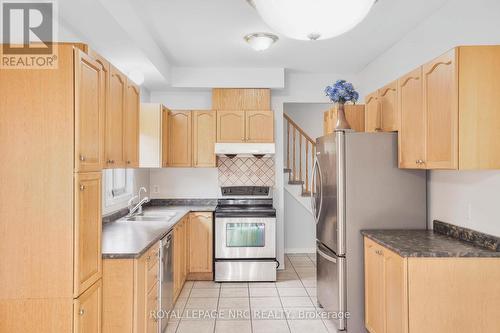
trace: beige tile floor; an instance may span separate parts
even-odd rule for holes
[[[279,271],[276,283],[242,283],[186,282],[177,302],[167,328],[167,332],[174,333],[270,333],[335,333],[335,329],[329,321],[318,316],[321,312],[317,305],[316,294],[316,259],[314,254],[295,254],[285,256],[285,270]]]

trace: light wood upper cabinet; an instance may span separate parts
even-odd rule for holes
[[[169,111],[168,128],[168,146],[169,144],[167,166],[172,167],[189,167],[192,163],[192,113],[189,111]]]
[[[425,163],[427,168],[432,169],[456,169],[458,165],[458,76],[457,63],[456,59],[457,53],[453,50],[428,63],[423,66],[423,86],[424,91],[423,98],[424,112],[426,116],[426,156]]]
[[[189,225],[189,273],[212,273],[213,243],[213,221],[211,212],[199,212],[190,214]]]
[[[246,131],[245,141],[253,143],[261,143],[274,142],[274,113],[270,111],[245,111],[245,117]]]
[[[216,131],[216,111],[206,110],[208,111],[193,111],[192,117],[193,127],[193,156],[192,167],[215,167],[216,165],[215,147]]]
[[[102,282],[98,281],[74,301],[74,333],[98,333],[102,332]]]
[[[217,110],[271,110],[271,90],[267,88],[257,89],[226,88],[225,88],[214,88],[212,91],[212,109]]]
[[[394,131],[398,131],[399,127],[399,118],[398,105],[397,101],[398,93],[397,81],[395,81],[382,88],[378,91],[378,99],[380,111],[380,118],[382,131],[387,132]]]
[[[378,96],[378,92],[374,92],[374,93],[367,95],[365,99],[365,132],[376,132],[382,130],[380,110]]]
[[[238,143],[243,142],[266,143],[270,143],[274,142],[274,115],[272,111],[217,111],[217,142],[224,143]]]
[[[102,227],[101,218],[101,172],[95,172],[93,173],[82,173],[75,176],[75,215],[74,263],[74,296],[76,297],[102,277],[101,240],[101,231]]]
[[[401,121],[400,120],[399,143],[399,166],[402,168],[425,168],[425,164],[421,163],[425,160],[425,114],[423,108],[423,90],[422,69],[420,67],[398,80],[399,95],[399,105]]]
[[[166,108],[162,108],[162,123],[161,127],[162,133],[161,132],[162,144],[161,142],[162,159],[161,159],[163,168],[168,166],[168,161],[169,139],[169,114],[170,110]]]
[[[166,161],[168,146],[168,136],[162,133],[167,133],[168,115],[168,109],[162,105],[157,103],[141,103],[140,110],[140,145],[139,153],[140,151],[139,166],[142,168],[161,168],[162,166],[166,166]]]
[[[106,83],[104,71],[100,64],[78,49],[74,49],[75,97],[75,171],[80,172],[93,171],[97,171],[102,168],[104,156],[104,127]]]
[[[106,167],[113,168],[124,167],[125,165],[123,153],[124,153],[123,144],[123,129],[125,108],[127,89],[127,78],[115,68],[111,65],[110,70],[108,105],[106,116],[105,147],[106,161]]]
[[[359,132],[365,132],[365,105],[355,105],[349,104],[345,106],[345,110],[346,118],[349,124],[354,131]],[[334,132],[337,120],[337,107],[336,107],[324,112],[324,116],[323,131],[324,135],[330,134]]]
[[[245,142],[245,111],[225,111],[217,111],[217,142],[222,143]]]
[[[139,87],[129,80],[127,80],[127,84],[123,132],[123,139],[124,159],[126,167],[139,167],[139,119],[140,97],[140,91]]]

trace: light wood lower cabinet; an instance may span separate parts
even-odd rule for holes
[[[187,274],[188,265],[189,265],[187,252],[188,246],[189,248],[188,241],[189,240],[188,235],[189,231],[188,226],[189,220],[189,216],[186,216],[179,222],[175,225],[173,232],[174,245],[173,252],[173,288],[174,300],[176,300],[179,295],[186,280]]]
[[[74,333],[98,333],[102,332],[102,282],[100,279],[74,301]]]
[[[138,333],[149,332],[157,326],[157,319],[155,315],[158,311],[159,265],[159,250],[160,246],[157,242],[140,257],[136,259],[105,259],[103,262],[103,332],[107,333],[111,332],[115,333]]]
[[[365,132],[365,105],[345,105],[345,110],[346,118],[349,124],[354,131],[359,132]],[[327,135],[333,133],[335,129],[337,121],[337,107],[336,107],[324,112],[323,127],[323,131],[324,135]]]
[[[189,221],[189,272],[188,279],[193,280],[212,280],[213,276],[213,217],[211,212],[195,212],[190,214]]]
[[[497,313],[500,306],[500,286],[498,282],[500,278],[500,258],[436,258],[402,257],[388,249],[365,237],[364,242],[365,264],[365,326],[370,333],[420,333],[495,332],[500,326],[500,318]]]

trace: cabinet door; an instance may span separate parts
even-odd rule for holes
[[[271,111],[245,111],[246,135],[245,140],[246,142],[263,143],[274,143],[274,113]]]
[[[157,286],[151,290],[147,296],[146,312],[147,316],[146,325],[146,333],[158,333],[158,286]]]
[[[180,292],[181,280],[182,257],[181,259],[183,243],[182,238],[182,228],[179,222],[174,228],[173,236],[174,240],[173,257],[173,287],[174,301],[178,296]]]
[[[192,163],[192,115],[191,111],[169,111],[168,130],[169,140],[168,166],[173,167],[190,167]]]
[[[323,135],[327,135],[333,132],[331,114],[332,114],[331,110],[330,110],[323,112]]]
[[[94,171],[98,171],[102,168],[104,156],[104,122],[106,83],[105,73],[103,67],[93,59],[78,49],[74,49],[74,68],[75,120],[75,171],[79,172]]]
[[[378,93],[376,92],[366,96],[365,101],[365,132],[372,132],[381,131],[381,121],[379,104],[378,97]]]
[[[93,173],[78,174],[75,176],[74,233],[74,296],[76,297],[89,287],[102,276],[101,241],[101,172],[95,172]]]
[[[423,93],[422,70],[423,69],[419,68],[404,76],[398,81],[399,91],[399,107],[401,120],[399,134],[399,164],[400,168],[426,168],[423,162],[425,159],[425,119],[423,107]]]
[[[138,162],[139,152],[138,148],[139,144],[139,118],[140,96],[140,91],[139,87],[129,80],[127,80],[126,100],[124,118],[124,135],[123,139],[124,157],[126,167],[134,168],[138,167],[139,161]]]
[[[369,240],[365,239],[365,320],[365,324],[370,333],[380,333],[385,332],[385,291],[384,289],[385,285],[384,281],[385,277],[384,266],[384,259],[381,247]]]
[[[227,143],[236,142],[236,143],[245,141],[245,111],[217,111],[217,142],[223,143]]]
[[[168,162],[169,140],[169,114],[170,110],[164,107],[162,107],[162,114],[161,135],[162,141],[161,145],[162,159],[161,164],[162,162],[162,167],[166,167],[168,166]]]
[[[379,90],[379,102],[381,122],[381,126],[382,130],[387,132],[394,131],[398,131],[399,127],[399,119],[397,101],[397,80],[385,86]]]
[[[424,108],[426,120],[426,157],[425,161],[427,169],[458,169],[458,84],[456,64],[456,52],[453,50],[447,53],[423,66]]]
[[[74,309],[74,333],[100,333],[102,330],[102,283],[100,279],[79,297],[75,299],[73,307]]]
[[[197,213],[191,213],[189,221],[189,273],[208,273],[212,272],[212,267],[213,245],[212,238],[213,234],[212,213],[208,212],[201,212]]]
[[[106,167],[111,168],[125,167],[123,152],[123,128],[127,85],[126,82],[126,77],[111,65],[110,70],[109,95],[108,106],[106,116],[105,146],[106,158]]]
[[[408,333],[408,299],[407,272],[405,259],[396,254],[384,248],[385,287],[385,309],[386,333]]]
[[[214,111],[194,111],[193,114],[193,167],[215,167],[216,165],[215,147],[216,127],[216,116]]]

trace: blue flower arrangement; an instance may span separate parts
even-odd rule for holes
[[[359,93],[355,90],[353,85],[345,80],[338,80],[331,86],[327,86],[325,89],[325,93],[330,99],[333,102],[341,104],[345,104],[347,102],[351,102],[356,103],[359,97]]]

